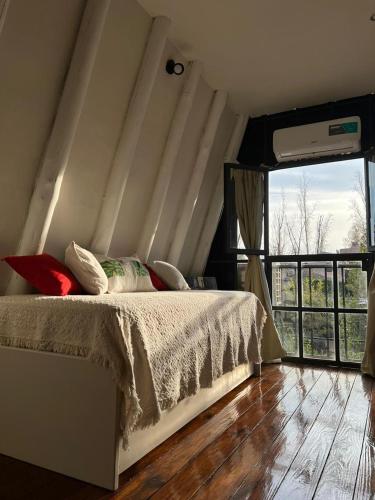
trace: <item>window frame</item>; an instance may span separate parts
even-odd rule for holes
[[[371,213],[370,209],[369,170],[369,162],[374,160],[369,154],[359,156],[355,155],[345,158],[326,158],[318,160],[296,162],[292,164],[278,165],[271,167],[261,166],[257,167],[236,163],[224,163],[224,192],[225,252],[231,255],[259,255],[264,262],[265,272],[272,301],[272,261],[292,261],[297,258],[301,260],[297,264],[298,268],[297,277],[299,284],[297,290],[301,290],[300,282],[302,261],[316,261],[333,260],[334,272],[335,303],[338,299],[337,290],[337,263],[342,260],[361,260],[369,283],[374,263],[375,245],[371,247],[370,221]],[[366,199],[367,247],[367,252],[360,254],[325,254],[270,256],[269,251],[269,173],[274,171],[306,166],[311,164],[332,163],[358,158],[363,158],[364,162],[365,191]],[[233,230],[234,218],[237,225],[237,220],[230,211],[233,206],[233,190],[231,182],[231,169],[253,170],[264,173],[264,196],[263,211],[264,223],[263,227],[264,237],[264,249],[238,249],[230,246],[230,235]],[[347,367],[358,368],[361,364],[356,362],[342,361],[340,357],[339,314],[343,312],[352,313],[366,314],[367,310],[348,309],[342,310],[336,302],[328,312],[334,312],[334,324],[335,360],[330,360],[307,358],[303,355],[303,343],[302,316],[303,312],[321,312],[322,308],[306,307],[302,306],[301,297],[298,297],[298,307],[285,307],[272,305],[272,310],[283,310],[296,311],[298,315],[298,324],[299,352],[297,357],[286,356],[283,360],[298,363],[307,363],[321,365],[333,365]],[[231,262],[236,265],[247,261],[238,257]],[[236,280],[238,289],[238,274]]]
[[[373,254],[369,253],[349,254],[327,254],[297,255],[267,256],[265,260],[268,264],[269,274],[267,277],[271,299],[272,302],[272,262],[292,262],[297,264],[296,282],[297,284],[297,305],[293,306],[284,306],[272,304],[272,311],[277,311],[296,312],[298,324],[298,344],[299,350],[297,356],[286,356],[282,360],[304,363],[309,363],[327,365],[333,365],[355,368],[359,367],[361,363],[349,361],[342,361],[340,357],[340,344],[339,315],[344,313],[351,314],[367,314],[368,309],[350,308],[341,307],[339,303],[338,266],[338,262],[343,261],[362,261],[362,271],[367,272],[367,284],[369,283],[373,261]],[[335,359],[327,359],[313,358],[304,356],[303,345],[304,336],[303,327],[303,313],[307,312],[316,313],[329,313],[334,315],[334,329]],[[333,296],[334,302],[332,306],[324,307],[316,307],[303,305],[302,287],[302,262],[318,262],[331,261],[333,265]]]

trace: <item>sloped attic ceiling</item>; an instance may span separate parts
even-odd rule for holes
[[[247,116],[235,114],[228,104],[226,91],[212,88],[202,77],[201,64],[187,60],[169,39],[170,21],[163,17],[153,19],[136,0],[42,0],[24,1],[0,0],[0,65],[1,71],[0,112],[0,235],[0,255],[49,253],[60,259],[71,240],[98,253],[120,256],[137,254],[145,260],[162,259],[174,263],[186,274],[202,272],[220,215],[222,204],[222,163],[236,158]],[[0,294],[25,292],[25,282],[0,261]],[[166,62],[171,58],[186,63],[186,70],[182,76],[170,75],[165,70]]]
[[[375,0],[369,0],[237,0],[233,1],[201,0],[180,1],[172,0],[140,0],[141,4],[153,15],[166,14],[172,21],[172,40],[188,59],[202,59],[204,64],[206,80],[215,88],[228,89],[234,109],[255,116],[371,93],[375,90],[375,22],[370,21],[371,15],[375,13]]]

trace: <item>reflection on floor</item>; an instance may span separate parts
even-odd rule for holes
[[[141,499],[150,497],[162,499],[208,498],[217,499],[230,497],[260,499],[273,498],[286,499],[375,498],[375,386],[371,378],[363,377],[356,371],[289,365],[264,365],[262,377],[249,379],[186,426],[120,477],[120,490],[115,494],[60,475],[0,455],[0,498],[6,500],[30,499],[43,500],[76,499]]]

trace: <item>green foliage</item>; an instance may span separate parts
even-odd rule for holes
[[[332,279],[328,273],[327,282],[324,277],[318,277],[312,273],[311,286],[310,285],[310,280],[308,276],[303,278],[302,290],[303,294],[303,305],[313,307],[333,307],[333,294]]]
[[[110,278],[117,276],[124,276],[124,270],[120,262],[116,260],[109,259],[100,263],[107,277]]]
[[[333,313],[305,312],[303,316],[304,342],[304,351],[306,356],[330,359],[334,358],[334,320]]]
[[[304,312],[303,317],[303,327],[304,349],[305,356],[326,359],[333,359],[335,350],[334,333],[334,317],[333,312]],[[363,357],[367,315],[359,313],[339,313],[340,344],[340,356],[342,360],[360,362]],[[324,267],[319,268],[303,268],[302,283],[302,299],[304,307],[327,308],[333,308],[333,282],[332,269],[327,269],[327,281],[325,277]],[[351,267],[348,262],[346,267],[338,268],[338,295],[339,307],[343,308],[366,309],[367,305],[366,295],[367,291],[366,275],[360,267]],[[275,311],[275,322],[282,339],[283,344],[289,355],[293,356],[298,355],[298,318],[297,313],[290,311]],[[297,280],[295,274],[288,273],[286,269],[282,269],[281,280],[281,296],[279,300],[279,305],[288,306],[296,305]]]
[[[366,296],[367,288],[366,279],[361,269],[355,268],[357,269],[344,269],[342,275],[340,286],[340,307],[359,308],[363,308],[366,303]]]
[[[277,328],[280,333],[282,342],[285,349],[288,355],[293,356],[298,355],[298,326],[297,313],[293,312],[285,311],[274,311],[275,319],[275,323]]]
[[[134,260],[131,261],[137,275],[138,276],[148,276],[149,274],[148,270],[147,270],[143,264],[138,261]]]
[[[367,321],[367,315],[363,314],[340,314],[339,320],[340,336],[340,355],[342,360],[361,362],[364,350],[366,325]]]

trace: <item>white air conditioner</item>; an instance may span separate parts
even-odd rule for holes
[[[278,162],[283,162],[327,156],[345,154],[357,152],[361,151],[361,121],[359,116],[345,118],[282,129],[274,131],[273,136],[273,149]]]

